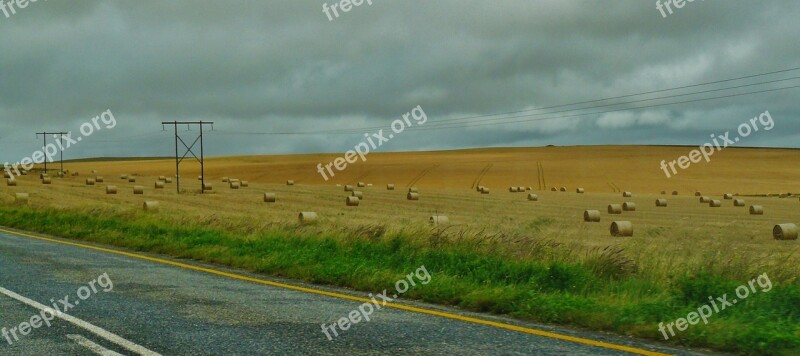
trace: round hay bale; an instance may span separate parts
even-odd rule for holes
[[[618,204],[609,204],[607,208],[608,214],[622,214],[623,209],[622,205]]]
[[[347,192],[352,192],[354,189],[355,188],[351,185],[345,185],[344,187],[344,191]]]
[[[551,191],[556,192],[557,190],[557,188],[553,187],[552,186]]]
[[[317,213],[313,212],[301,212],[298,217],[300,222],[306,224],[310,224],[316,222],[319,218]]]
[[[525,192],[525,190],[526,192],[525,187],[519,186],[518,188],[517,186],[517,191],[520,192]]]
[[[479,192],[482,194],[490,194],[490,189],[485,187],[482,187],[481,191]]]
[[[419,194],[415,192],[409,192],[407,195],[407,200],[410,200],[415,201],[419,200]]]
[[[44,173],[41,173],[40,175],[40,179],[45,179],[43,178],[49,177],[48,174]]]
[[[173,182],[172,178],[165,178],[164,181],[166,183],[171,183]]]
[[[701,197],[702,195],[702,193],[698,191],[697,193],[696,191],[694,195],[697,197]]]
[[[128,182],[130,183],[134,183],[136,182],[136,178],[131,176],[131,177],[128,178]]]
[[[42,183],[42,184],[49,185],[53,182],[52,181],[50,177],[45,177],[41,179]]]
[[[723,198],[726,200],[732,200],[733,198],[733,194],[727,193],[729,194],[724,194]]]
[[[733,201],[733,205],[736,207],[744,207],[745,205],[745,200],[741,199],[734,199]]]
[[[362,182],[358,182],[357,185],[357,187],[364,188],[362,187],[366,187],[366,183]]]
[[[634,202],[625,202],[623,205],[623,211],[636,211],[636,206]]]
[[[133,189],[133,193],[136,195],[143,195],[144,193],[144,188],[143,186],[135,185]]]
[[[632,193],[630,192],[626,192],[628,191],[624,192],[623,193],[623,197],[632,197]]]
[[[517,187],[512,187],[514,186],[508,188],[509,192],[517,192]]]
[[[798,229],[797,225],[789,223],[785,224],[779,224],[774,226],[773,231],[773,236],[775,240],[798,240]]]
[[[104,177],[100,176],[96,176],[95,179],[96,182],[99,183],[104,183]]]
[[[210,183],[205,183],[203,186],[203,190],[208,191],[213,191],[213,185]]]
[[[629,221],[613,221],[610,227],[610,232],[612,236],[617,237],[628,237],[633,236],[633,224]]]
[[[29,200],[29,194],[27,193],[15,193],[15,203],[20,204],[28,204]]]
[[[164,176],[159,176],[158,179],[160,181],[165,181],[168,179]]]
[[[576,193],[580,194],[584,194],[585,193],[585,189],[583,188],[577,188],[576,191]]]
[[[92,175],[93,174],[97,174],[99,172],[96,170],[91,170]],[[68,169],[67,171],[64,172],[67,173],[68,173]]]
[[[526,191],[532,191],[533,190],[532,187],[526,187]]]
[[[227,177],[223,177],[222,180],[223,183],[229,183],[229,178]]]
[[[709,202],[709,206],[713,208],[717,207],[721,207],[722,205],[722,204],[720,200],[710,200]]]
[[[439,215],[434,215],[429,218],[429,220],[430,224],[435,225],[449,224],[449,219],[447,216]]]
[[[764,211],[763,206],[759,205],[752,205],[751,207],[750,205],[749,211],[750,215],[763,215],[764,213]]]
[[[236,182],[240,183],[242,182],[238,179],[234,178],[230,178],[229,181],[229,183]]]
[[[364,195],[362,191],[352,191],[351,194],[351,196],[356,197],[361,200],[365,199],[364,198]]]
[[[289,186],[294,186],[295,184],[294,180],[287,180],[286,185]]]
[[[17,182],[16,179],[10,178],[8,179],[7,180],[7,186],[17,186]]]
[[[596,210],[585,210],[584,213],[584,222],[600,222],[601,218],[601,214],[600,211]]]
[[[655,203],[656,207],[667,207],[667,206],[668,203],[666,199],[656,199]]]
[[[373,187],[373,184],[372,183],[368,183],[367,186],[368,187]]]
[[[567,190],[567,188],[565,187],[561,187],[559,190],[562,192],[566,192]]]
[[[146,211],[156,211],[158,210],[160,205],[159,202],[155,201],[145,201],[143,204],[143,209]]]
[[[230,189],[238,190],[240,187],[240,182],[238,181],[230,181],[229,185]]]
[[[699,200],[701,204],[702,203],[709,203],[711,200],[711,198],[707,196],[701,196]]]
[[[202,181],[203,180],[203,176],[199,176],[198,175],[197,180]]]
[[[387,184],[387,190],[391,191],[395,190],[395,184]]]
[[[87,178],[85,182],[85,185],[90,186],[94,186],[95,184],[95,179],[89,178]]]
[[[530,201],[538,201],[538,199],[539,199],[537,194],[529,193],[527,198],[529,202]]]
[[[163,181],[156,181],[154,184],[154,189],[163,189],[165,185]]]
[[[679,195],[678,191],[674,191],[673,190],[672,195],[675,196]]]
[[[115,186],[113,185],[110,185],[106,186],[106,194],[109,195],[113,195],[117,194],[118,190],[119,189]]]
[[[240,183],[243,188],[249,187],[249,182],[247,181],[241,181]]]
[[[264,197],[263,198],[265,203],[275,203],[277,199],[277,195],[274,193],[264,193]]]
[[[126,174],[121,174],[120,177],[121,180],[125,180],[128,179],[128,175]]]
[[[412,187],[410,188],[409,188],[408,192],[413,193],[419,193],[419,189],[416,187]]]
[[[359,206],[360,200],[358,197],[354,196],[349,196],[347,197],[346,198],[346,206]]]

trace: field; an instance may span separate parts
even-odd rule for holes
[[[705,328],[696,327],[672,341],[735,351],[778,353],[796,351],[800,337],[796,307],[800,299],[800,246],[797,241],[775,241],[771,229],[778,223],[798,223],[798,198],[773,195],[800,191],[794,178],[800,175],[800,158],[796,150],[768,149],[727,149],[667,180],[659,166],[661,160],[669,161],[689,152],[689,147],[603,146],[483,149],[436,152],[371,154],[366,162],[357,162],[326,183],[316,171],[316,164],[333,161],[334,155],[223,157],[206,160],[206,178],[214,186],[210,194],[199,195],[198,166],[189,161],[181,165],[183,195],[176,195],[174,182],[161,191],[152,188],[159,175],[174,177],[174,160],[74,162],[64,167],[81,175],[54,180],[51,186],[42,185],[34,174],[18,178],[18,187],[0,187],[3,212],[0,223],[73,237],[248,268],[262,272],[369,290],[396,272],[394,267],[363,278],[353,271],[363,267],[350,262],[332,267],[325,260],[311,261],[304,255],[293,262],[269,255],[250,256],[225,240],[218,247],[182,239],[180,243],[125,240],[122,233],[112,235],[102,221],[115,221],[113,227],[155,238],[152,232],[163,227],[165,234],[177,233],[170,226],[230,232],[225,238],[251,240],[280,235],[285,239],[343,239],[339,253],[353,253],[353,244],[374,242],[378,259],[380,250],[400,238],[420,259],[430,258],[432,251],[450,251],[469,260],[441,266],[442,280],[466,278],[471,284],[432,294],[411,295],[421,299],[548,322],[563,323],[657,339],[656,322],[674,320],[703,304],[706,296],[726,293],[766,272],[776,289],[753,298]],[[579,266],[588,270],[563,278],[568,285],[539,290],[551,299],[529,296],[526,283],[501,273],[534,266],[547,268]],[[346,207],[342,184],[373,183],[361,189],[366,197],[358,207]],[[609,224],[618,219],[634,223],[634,237],[611,237]],[[318,212],[321,222],[308,228],[296,222],[300,211]],[[609,216],[606,205],[636,202],[636,211]],[[13,192],[30,192],[32,209],[13,207]],[[722,208],[711,208],[697,200],[695,190],[722,201]],[[250,187],[233,190],[221,181],[222,176],[250,181]],[[510,193],[508,186],[530,186],[540,201],[528,201],[526,193]],[[585,209],[601,210],[601,223],[583,223]],[[738,193],[747,206],[734,208],[732,200],[722,200],[723,193]],[[431,227],[430,215],[448,215],[451,225]],[[160,201],[158,213],[141,213],[144,200]],[[83,183],[93,169],[106,181],[89,187]],[[419,187],[420,201],[408,201],[405,197],[409,186]],[[747,207],[754,204],[764,205],[764,216],[749,215]],[[504,267],[483,277],[472,274],[476,268]],[[263,203],[263,192],[277,193],[277,203]],[[105,195],[105,185],[119,186],[118,195]],[[145,186],[144,196],[132,195],[133,184]],[[492,194],[478,194],[475,185],[489,186]],[[121,174],[136,175],[136,184],[119,179]],[[656,198],[668,199],[668,208],[655,207]],[[532,307],[532,300],[560,305]],[[748,320],[755,317],[773,323],[768,326]],[[552,192],[549,188],[564,186],[568,192]],[[623,199],[621,191],[632,191],[633,197]],[[397,190],[387,191],[387,183],[396,184]],[[586,194],[576,194],[576,187],[586,188]],[[556,278],[548,274],[536,283]],[[297,185],[284,185],[291,178]],[[148,227],[127,225],[141,222]]]

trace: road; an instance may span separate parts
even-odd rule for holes
[[[322,325],[335,323],[361,306],[369,294],[309,285],[300,282],[280,280],[240,271],[151,255],[136,254],[107,247],[24,233],[20,235],[0,228],[0,326],[7,335],[0,335],[0,354],[7,355],[137,355],[249,355],[272,354],[346,354],[595,355],[645,354],[649,352],[673,354],[692,354],[687,351],[615,336],[557,328],[401,300],[375,310],[370,319],[351,325],[331,341],[322,331]],[[53,305],[66,312],[60,317],[52,317]],[[570,341],[542,335],[576,339]]]

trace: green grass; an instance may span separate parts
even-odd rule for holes
[[[235,267],[270,275],[294,278],[314,283],[348,287],[367,292],[376,292],[393,288],[395,282],[424,265],[433,277],[429,284],[410,289],[403,297],[483,312],[505,314],[522,319],[603,330],[644,338],[664,340],[657,328],[659,322],[671,322],[708,303],[708,296],[733,295],[736,287],[748,281],[729,280],[717,273],[709,271],[676,272],[670,280],[656,279],[638,268],[622,249],[609,247],[578,256],[560,244],[531,237],[523,258],[499,243],[484,243],[502,237],[470,236],[438,230],[406,230],[391,232],[379,225],[354,227],[302,226],[292,223],[272,224],[261,230],[250,227],[176,221],[160,215],[110,210],[61,210],[2,206],[0,210],[0,224],[26,230]],[[752,354],[797,354],[800,350],[800,285],[772,280],[773,289],[765,293],[760,291],[738,304],[712,316],[708,325],[691,326],[669,342],[680,345],[710,347],[718,350]],[[541,219],[527,228],[534,232],[552,222]]]

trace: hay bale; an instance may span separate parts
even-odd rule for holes
[[[91,172],[92,174],[96,174],[99,172],[96,170],[92,170]],[[68,173],[68,169],[67,171],[64,172],[67,173]]]
[[[359,206],[360,200],[358,197],[354,196],[349,196],[347,197],[346,198],[346,206]]]
[[[596,210],[585,210],[584,213],[584,222],[600,222],[601,218],[601,214],[600,211]]]
[[[166,176],[159,176],[158,179],[160,181],[165,181],[167,180]]]
[[[229,178],[227,177],[223,177],[222,180],[223,183],[229,183]]]
[[[407,195],[407,200],[410,200],[415,201],[419,200],[419,194],[414,192],[409,192]]]
[[[636,206],[634,202],[625,202],[623,205],[623,211],[634,211],[636,210]]]
[[[533,190],[532,187],[526,187],[526,191],[532,191]]]
[[[294,186],[295,184],[294,180],[287,180],[286,185],[289,186]]]
[[[230,181],[229,184],[230,189],[237,190],[240,188],[240,182],[238,181]]]
[[[307,224],[311,224],[316,222],[319,218],[317,213],[313,212],[302,212],[298,215],[300,223]]]
[[[210,183],[205,183],[203,186],[203,190],[206,191],[213,191],[213,185]]]
[[[136,195],[143,195],[144,193],[144,188],[143,186],[135,185],[133,189],[133,193]]]
[[[668,203],[666,199],[656,199],[655,203],[656,207],[667,207],[667,206]]]
[[[108,185],[107,187],[106,185],[106,194],[109,195],[113,195],[117,194],[118,190],[116,186],[112,185]]]
[[[751,207],[750,205],[749,211],[750,215],[763,215],[764,213],[764,211],[763,206],[759,205],[752,205]]]
[[[585,189],[584,188],[580,188],[580,187],[576,189],[576,193],[580,194],[584,194],[585,193]]]
[[[482,187],[481,191],[479,192],[482,194],[490,194],[490,189],[485,187]]]
[[[166,183],[171,183],[173,182],[172,178],[165,178],[164,181]]]
[[[199,176],[198,175],[197,180],[202,181],[203,180],[203,176]]]
[[[387,190],[391,191],[395,190],[395,184],[387,184]]]
[[[520,192],[525,192],[525,190],[526,192],[525,187],[519,186],[518,188],[517,186],[517,191]]]
[[[703,196],[702,195],[702,193],[698,191],[693,194],[697,197]]]
[[[76,177],[80,175],[78,171],[74,172],[71,174],[71,176]]]
[[[707,196],[701,196],[699,200],[701,204],[702,203],[709,203],[711,200],[711,198]]]
[[[154,184],[154,189],[163,189],[165,185],[164,186],[164,182],[160,181],[156,181]]]
[[[717,207],[721,207],[722,205],[721,201],[719,200],[712,200],[710,201],[709,202],[709,206],[713,208]]]
[[[275,203],[277,199],[277,195],[274,193],[264,193],[264,197],[263,198],[265,203]]]
[[[85,181],[85,185],[90,186],[94,186],[95,184],[95,179],[89,178],[88,177]]]
[[[96,182],[99,183],[104,183],[104,177],[100,176],[96,176],[95,179]]]
[[[42,183],[42,184],[46,185],[50,185],[52,182],[51,178],[49,177],[45,177],[41,179]]]
[[[527,198],[529,202],[530,201],[538,201],[538,196],[537,194],[529,193]]]
[[[130,183],[134,183],[136,182],[136,178],[132,176],[131,175],[128,179],[129,184]]]
[[[354,189],[355,188],[351,185],[345,185],[344,187],[344,191],[347,192],[352,192]]]
[[[24,204],[22,205],[28,204],[29,200],[29,194],[27,193],[15,193],[15,203],[20,204]]]
[[[628,191],[624,192],[623,193],[623,197],[632,197],[632,193],[630,192],[626,192]]]
[[[241,183],[241,181],[240,180],[235,178],[231,178],[230,180],[229,178],[229,183],[236,182]]]
[[[733,194],[727,193],[728,194],[724,194],[723,198],[726,200],[732,200],[733,198]]]
[[[517,187],[512,187],[514,186],[508,188],[509,192],[517,192]]]
[[[49,177],[48,174],[44,173],[41,173],[40,175],[40,179],[45,179],[43,178]]]
[[[120,174],[120,179],[122,180],[126,180],[128,179],[128,175],[126,174],[122,174],[121,176]]]
[[[561,187],[559,190],[562,192],[566,192],[567,190],[567,188],[565,187]]]
[[[662,195],[666,195],[667,192],[662,190],[660,193]]]
[[[353,191],[352,193],[351,191],[351,196],[359,198],[361,200],[365,199],[364,198],[364,195],[362,191]]]
[[[159,202],[155,201],[145,201],[143,204],[143,209],[146,211],[156,211],[158,210],[160,205]]]
[[[612,236],[617,237],[628,237],[633,236],[633,224],[629,221],[613,221],[610,227],[610,232]]]
[[[744,207],[745,205],[745,200],[741,199],[734,199],[733,201],[733,205],[736,207]]]
[[[16,179],[10,178],[8,179],[7,180],[7,186],[17,186],[17,182]]]
[[[357,187],[364,188],[362,187],[366,187],[366,183],[362,182],[358,182],[357,185]]]
[[[249,182],[247,181],[241,181],[240,183],[243,188],[249,187]]]
[[[368,183],[367,186],[368,187],[373,187],[373,184],[372,183]]]
[[[674,191],[673,190],[672,195],[675,196],[679,195],[678,191]]]
[[[785,224],[779,224],[774,226],[773,231],[773,236],[775,240],[798,240],[798,228],[795,224],[787,223]]]
[[[435,225],[449,224],[449,219],[447,216],[439,215],[434,215],[429,218],[429,220],[430,224]]]
[[[609,204],[607,208],[608,214],[622,214],[623,209],[622,205],[618,204]]]
[[[557,188],[553,187],[551,189],[552,192],[556,192],[557,190]]]
[[[411,193],[419,193],[419,189],[416,187],[412,187],[410,188],[409,188],[408,192]]]

